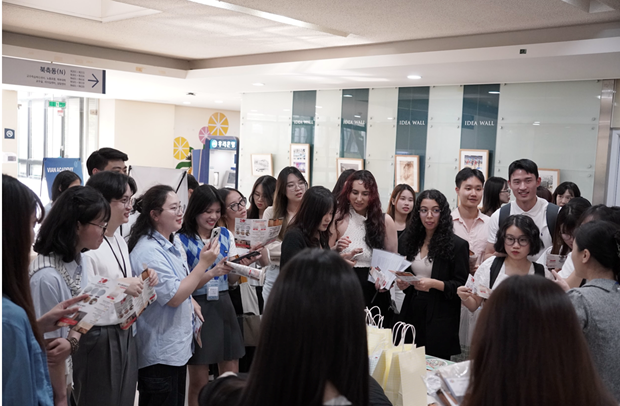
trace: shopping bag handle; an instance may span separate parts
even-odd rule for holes
[[[383,327],[384,316],[381,315],[381,311],[379,307],[378,306],[374,306],[369,309],[367,308],[365,309],[366,317],[366,324],[370,326],[381,328]],[[373,312],[374,308],[378,310],[378,314],[374,315],[373,316]]]
[[[416,331],[414,326],[410,324],[407,324],[403,322],[397,322],[394,326],[392,330],[392,342],[393,346],[404,346],[405,342],[405,339],[407,331],[412,330],[413,340],[415,342]],[[395,342],[395,333],[400,333],[400,342],[398,343]]]

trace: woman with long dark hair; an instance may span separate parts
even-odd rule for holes
[[[293,220],[301,205],[302,198],[308,187],[308,183],[303,175],[296,167],[289,166],[282,169],[279,174],[277,180],[273,206],[267,208],[263,214],[263,219],[283,219],[282,226],[278,237],[278,241],[268,245],[262,252],[262,258],[259,263],[266,268],[265,282],[262,293],[265,304],[279,273],[280,268],[281,242],[286,232],[288,224]]]
[[[595,369],[575,312],[567,296],[551,281],[535,276],[512,276],[498,286],[481,312],[472,342],[470,383],[462,406],[492,406],[573,405],[609,406],[618,404],[604,387]],[[607,343],[610,350],[617,352],[617,348]]]
[[[338,250],[344,253],[356,251],[359,255],[354,269],[358,277],[360,286],[363,290],[366,307],[379,306],[383,315],[387,315],[391,302],[389,291],[381,292],[377,291],[374,283],[369,280],[369,273],[373,249],[379,249],[391,252],[397,252],[398,238],[394,222],[390,216],[382,212],[380,199],[376,182],[371,172],[362,169],[350,175],[337,201],[336,220],[333,227],[331,246],[335,245]]]
[[[228,372],[238,372],[238,361],[244,354],[243,339],[229,292],[229,282],[237,281],[238,277],[227,275],[231,268],[226,265],[226,259],[237,255],[234,237],[227,228],[221,226],[219,238],[220,251],[210,272],[225,273],[221,276],[215,277],[204,286],[197,289],[192,293],[192,297],[198,304],[204,320],[204,326],[201,332],[202,347],[194,345],[194,353],[189,362],[189,406],[197,405],[198,395],[203,386],[209,382],[209,364],[218,364],[219,375]],[[199,254],[209,239],[221,216],[224,205],[221,194],[212,185],[201,185],[194,192],[189,201],[182,228],[178,232],[177,236],[184,250],[190,270],[197,266],[199,261]],[[210,286],[217,289],[218,295],[209,297],[208,290]]]
[[[143,314],[137,319],[138,375],[139,405],[144,406],[152,405],[183,406],[185,399],[186,377],[186,365],[192,355],[193,327],[193,314],[202,319],[201,310],[191,298],[192,293],[213,278],[226,274],[228,270],[221,267],[210,268],[220,251],[220,244],[216,241],[209,241],[195,254],[199,260],[190,272],[183,253],[183,247],[172,235],[181,228],[183,217],[183,207],[173,189],[166,185],[155,185],[134,201],[134,209],[140,213],[131,230],[129,246],[132,269],[137,277],[146,266],[157,271],[159,282],[155,287],[157,300],[144,310]],[[199,192],[194,190],[192,198]]]
[[[620,363],[620,353],[618,349],[620,338],[620,319],[616,316],[620,305],[620,293],[618,285],[620,281],[620,225],[606,221],[593,221],[580,226],[575,233],[572,255],[576,275],[588,282],[581,287],[569,290],[568,295],[576,311],[580,326],[583,331],[595,365],[603,381],[618,401],[620,397],[620,376],[617,371],[617,367]],[[567,291],[569,287],[560,280],[562,287]]]
[[[39,254],[29,266],[30,284],[37,317],[44,314],[59,303],[77,295],[88,283],[89,263],[83,259],[82,252],[91,249],[96,249],[101,245],[110,215],[110,208],[108,203],[100,193],[93,188],[78,186],[66,190],[57,200],[41,226],[33,250]],[[72,383],[71,363],[67,361],[69,355],[73,355],[78,350],[80,334],[64,327],[56,331],[44,334],[46,339],[60,338],[48,346],[48,360],[56,404],[66,404],[67,389]],[[53,344],[55,351],[49,351]]]
[[[221,208],[221,216],[218,225],[225,228],[234,233],[235,227],[235,219],[239,218],[243,219],[247,218],[247,200],[239,190],[232,188],[219,188],[217,192],[223,204]]]
[[[74,171],[66,170],[59,173],[55,178],[52,184],[51,192],[50,201],[45,207],[45,213],[49,213],[53,204],[64,191],[72,187],[81,185],[81,178]]]
[[[332,193],[336,199],[337,199],[341,192],[349,176],[353,174],[355,171],[355,169],[347,169],[342,172],[339,176],[337,181],[332,191]]]
[[[391,195],[388,205],[387,213],[394,221],[397,232],[398,238],[400,238],[410,222],[413,215],[413,207],[415,204],[415,192],[412,187],[406,184],[399,184],[394,189]]]
[[[61,303],[37,320],[30,290],[28,272],[29,256],[34,237],[34,225],[42,219],[43,207],[37,196],[27,187],[16,179],[7,175],[2,175],[2,222],[3,226],[2,285],[2,349],[3,369],[2,396],[4,405],[30,405],[53,406],[53,394],[48,370],[43,333],[55,330],[57,320],[73,313],[77,310],[69,307],[87,297],[82,295]]]
[[[469,247],[467,242],[454,234],[452,217],[448,202],[442,192],[433,189],[423,191],[418,195],[414,209],[415,214],[405,234],[399,241],[399,253],[412,262],[411,269],[419,279],[411,284],[397,279],[398,287],[404,291],[406,296],[401,311],[401,320],[415,326],[415,342],[417,346],[425,346],[427,354],[446,359],[460,353],[459,335],[460,311],[460,300],[457,294],[458,287],[464,285],[469,274]]]
[[[510,202],[511,191],[505,178],[498,177],[489,177],[484,184],[483,201],[483,207],[481,211],[484,215],[490,216],[504,204]]]
[[[565,205],[572,199],[576,197],[581,197],[581,193],[579,187],[575,183],[571,182],[561,182],[556,188],[553,193],[551,202],[561,207]]]
[[[330,250],[306,249],[297,255],[283,268],[266,306],[261,325],[259,343],[246,387],[243,391],[240,405],[249,406],[319,406],[325,404],[367,406],[369,393],[368,356],[366,329],[364,322],[364,301],[355,274],[345,260]]]
[[[276,184],[276,180],[273,176],[267,175],[263,175],[257,179],[253,186],[249,199],[250,207],[247,216],[248,219],[263,219],[263,214],[266,208],[273,205],[273,201]]]
[[[305,248],[316,248],[329,249],[329,239],[330,233],[329,229],[332,223],[335,207],[335,203],[332,193],[327,189],[321,186],[316,186],[308,189],[302,200],[300,208],[294,219],[289,225],[282,244],[281,253],[280,266],[284,267],[294,256]]]

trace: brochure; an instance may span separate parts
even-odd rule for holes
[[[235,228],[234,233],[236,246],[239,248],[247,248],[254,247],[258,245],[264,246],[276,240],[281,229],[283,220],[281,219],[272,219],[268,220],[264,219],[243,219],[237,218],[235,221]]]
[[[121,321],[121,329],[126,330],[135,322],[145,309],[145,308],[156,300],[157,296],[154,287],[149,286],[150,278],[146,269],[141,275],[144,285],[141,295],[135,297],[127,295],[120,301],[114,303],[114,307],[118,317]],[[119,283],[119,286],[123,286],[123,291],[129,286],[123,283]]]
[[[263,270],[235,263],[229,261],[225,261],[227,265],[233,268],[233,269],[230,273],[254,279],[260,281],[261,284],[264,284],[265,274]]]
[[[372,254],[371,265],[369,280],[371,282],[379,281],[379,287],[382,289],[389,289],[397,277],[396,272],[402,272],[411,266],[411,262],[407,261],[406,258],[400,255],[378,249],[374,249]]]
[[[57,323],[58,326],[65,327],[69,327],[73,330],[83,334],[87,333],[99,319],[103,315],[108,312],[115,299],[124,293],[125,288],[118,285],[115,279],[100,278],[100,279],[84,288],[80,294],[89,294],[87,298],[75,305],[78,309],[76,313],[69,317],[63,317]]]

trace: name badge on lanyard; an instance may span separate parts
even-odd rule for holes
[[[219,281],[215,279],[211,279],[207,284],[207,300],[210,301],[219,300]]]

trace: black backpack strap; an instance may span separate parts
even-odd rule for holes
[[[542,264],[534,262],[533,264],[534,266],[535,275],[545,277],[545,268]]]
[[[495,282],[498,276],[502,266],[505,260],[505,257],[495,257],[490,269],[490,279],[489,288],[492,289]]]
[[[498,229],[501,228],[502,223],[510,216],[510,213],[511,203],[508,203],[500,208],[500,211],[498,223]]]
[[[546,212],[546,221],[550,235],[553,237],[555,230],[556,222],[560,207],[552,203],[549,203]]]

